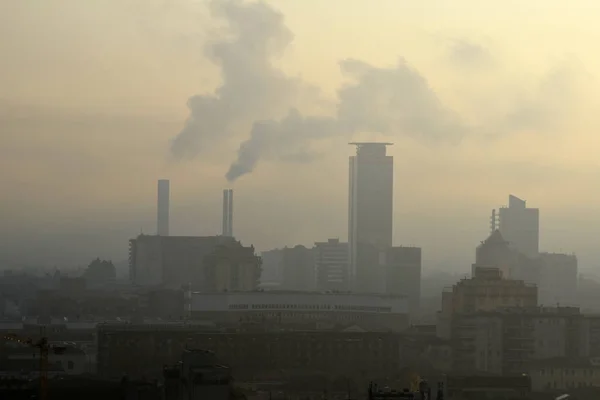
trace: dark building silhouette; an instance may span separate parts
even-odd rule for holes
[[[410,316],[413,320],[417,318],[419,314],[421,291],[421,248],[415,247],[392,247],[387,250],[385,260],[386,272],[386,292],[390,294],[407,296]]]
[[[377,252],[383,252],[392,245],[393,203],[393,156],[386,156],[386,147],[392,143],[350,143],[357,146],[357,154],[349,158],[349,238],[351,274],[355,291],[378,292],[385,290],[381,283],[382,276],[381,271],[373,271],[381,264],[377,262],[380,255],[374,256]]]
[[[314,290],[315,286],[315,259],[313,250],[301,245],[298,245],[292,248],[287,247],[283,249],[282,260],[283,281],[281,287],[286,290],[292,290],[307,291]]]

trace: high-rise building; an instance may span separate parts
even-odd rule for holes
[[[406,297],[408,301],[409,312],[411,320],[415,321],[419,317],[419,313],[421,292],[421,248],[417,247],[400,247],[392,247],[387,250],[385,259],[386,271],[386,293],[394,295],[401,295]]]
[[[499,224],[498,228],[504,239],[508,241],[510,247],[529,257],[537,257],[539,253],[539,209],[535,208],[528,208],[525,201],[513,195],[509,195],[509,203],[508,207],[503,207],[499,209]]]
[[[377,292],[385,290],[380,281],[384,275],[380,260],[387,249],[392,246],[393,203],[393,157],[386,155],[386,147],[392,143],[350,143],[356,146],[357,154],[349,158],[349,237],[350,273],[353,289],[360,292]]]
[[[222,231],[222,236],[233,237],[233,189],[224,189],[223,192],[223,208]]]
[[[348,243],[340,243],[339,239],[329,239],[325,242],[316,242],[314,247],[315,255],[315,264],[317,276],[317,289],[323,291],[344,291],[348,290]]]
[[[169,236],[169,218],[170,184],[169,180],[161,179],[163,180],[158,180],[158,190],[157,213],[157,236]]]

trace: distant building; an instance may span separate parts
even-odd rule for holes
[[[138,237],[129,241],[129,258],[130,278],[133,284],[141,286],[165,286],[173,288],[179,288],[190,284],[194,287],[200,289],[204,284],[204,257],[214,251],[217,245],[236,242],[233,238],[221,236],[207,236],[203,237],[185,236],[161,236],[139,235]]]
[[[548,253],[541,253],[541,258],[542,266],[539,283],[539,300],[541,304],[549,305],[575,305],[577,302],[578,278],[578,265],[577,256],[570,254]]]
[[[275,249],[261,252],[262,266],[260,281],[262,287],[280,287],[283,282],[283,249]]]
[[[402,331],[408,328],[408,313],[407,300],[403,297],[383,295],[361,295],[342,293],[295,292],[279,291],[258,291],[256,292],[191,293],[189,317],[194,320],[207,320],[225,324],[238,324],[242,322],[256,322],[261,324],[290,325],[319,325],[330,328],[337,325],[359,324],[371,330],[383,330]]]
[[[498,228],[504,238],[508,241],[510,246],[526,256],[533,258],[538,256],[539,250],[539,209],[535,208],[528,208],[525,201],[513,195],[509,195],[509,207],[503,207],[499,209],[499,223]]]
[[[543,360],[561,357],[577,357],[585,351],[582,346],[580,326],[583,318],[578,309],[569,307],[553,308],[534,307],[530,308],[509,308],[456,315],[452,323],[452,339],[455,370],[470,373],[488,373],[502,375],[514,375],[528,372],[528,365],[534,360]]]
[[[230,243],[217,245],[213,251],[204,257],[204,273],[205,277],[204,281],[203,290],[208,292],[235,291],[251,291],[257,289],[259,282],[261,270],[261,261],[260,257],[256,256],[253,246],[247,247],[242,246],[239,242]]]
[[[417,319],[419,315],[420,300],[421,294],[421,248],[415,247],[392,247],[387,250],[385,259],[386,271],[386,292],[389,294],[407,296],[408,302],[409,312],[413,321]]]
[[[533,258],[521,253],[516,249],[510,247],[509,242],[505,239],[497,228],[486,240],[482,241],[480,245],[476,248],[476,261],[472,268],[481,267],[491,267],[500,269],[504,278],[519,280],[523,280],[525,283],[539,285],[543,266],[542,260],[537,256]]]
[[[284,247],[282,254],[282,266],[283,280],[281,288],[285,290],[310,291],[315,290],[316,283],[315,278],[315,256],[313,250],[301,245],[298,245],[292,248]]]
[[[392,246],[393,205],[393,157],[386,155],[386,147],[391,143],[351,143],[357,147],[357,154],[349,158],[349,229],[350,271],[354,290],[361,292],[381,292],[385,290],[381,281],[383,275],[380,270],[379,258],[386,249]]]
[[[501,270],[496,268],[474,266],[474,276],[469,279],[463,279],[453,286],[451,290],[442,292],[442,309],[438,314],[438,336],[448,338],[453,319],[460,314],[467,314],[482,311],[489,311],[509,307],[523,307],[527,308],[538,307],[538,288],[534,285],[530,285],[520,280],[504,279]]]
[[[349,290],[348,281],[349,260],[348,243],[340,243],[339,239],[328,239],[328,242],[316,242],[314,247],[315,257],[315,264],[317,276],[317,289],[321,291],[345,291]]]

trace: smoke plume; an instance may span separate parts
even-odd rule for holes
[[[293,38],[292,34],[284,24],[282,15],[267,5],[261,2],[248,3],[237,0],[213,0],[210,4],[211,16],[225,21],[227,25],[226,31],[215,40],[210,42],[205,49],[207,56],[220,68],[222,76],[222,84],[213,94],[197,95],[190,98],[187,104],[190,114],[183,129],[171,142],[171,154],[177,158],[193,158],[212,146],[233,134],[233,127],[245,121],[270,118],[276,115],[283,115],[295,97],[298,89],[298,82],[286,76],[271,65],[272,60],[280,55]]]
[[[254,123],[249,139],[240,145],[237,159],[231,166],[226,176],[230,182],[243,175],[252,172],[261,159],[294,162],[309,160],[315,155],[311,151],[311,144],[320,139],[338,135],[351,136],[359,132],[377,132],[387,135],[406,135],[430,142],[446,141],[455,143],[467,132],[467,128],[453,112],[445,108],[435,93],[421,75],[402,59],[394,68],[378,68],[357,60],[348,59],[340,63],[341,71],[352,79],[352,83],[342,87],[338,91],[337,116],[329,117],[302,116],[296,109],[291,110],[287,117],[279,121],[262,121]]]

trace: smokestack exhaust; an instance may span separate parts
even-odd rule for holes
[[[158,181],[158,189],[157,212],[157,236],[169,236],[169,221],[170,181],[163,179]]]
[[[223,192],[223,210],[222,231],[222,235],[228,237],[233,237],[233,189],[224,189]]]

